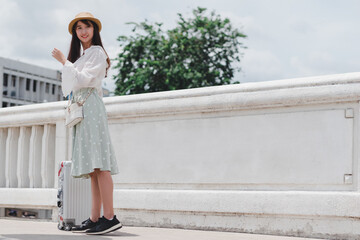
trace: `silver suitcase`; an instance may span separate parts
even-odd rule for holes
[[[85,179],[73,178],[70,173],[71,173],[71,161],[64,161],[60,163],[58,174],[58,184],[57,203],[59,215],[58,216],[58,229],[63,230],[70,231],[73,226],[77,226],[81,225],[81,222],[89,218],[91,213],[91,179]]]

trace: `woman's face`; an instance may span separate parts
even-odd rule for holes
[[[90,21],[90,26],[88,26],[84,23],[80,21],[78,21],[75,29],[76,31],[77,36],[84,45],[85,42],[85,44],[90,42],[90,44],[93,37],[94,29],[94,28],[91,22]]]

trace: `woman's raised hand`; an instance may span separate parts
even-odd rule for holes
[[[64,65],[66,61],[67,60],[62,52],[56,48],[54,48],[52,52],[52,56],[57,60]]]

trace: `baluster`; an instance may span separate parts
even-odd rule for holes
[[[29,162],[29,172],[30,184],[30,188],[41,188],[42,184],[41,183],[41,164],[42,146],[43,126],[32,126],[32,130],[30,140]]]
[[[10,127],[12,128],[8,128],[8,134],[6,142],[6,158],[5,169],[6,187],[8,188],[17,187],[17,156],[18,150],[19,128],[17,127]]]
[[[6,128],[0,128],[0,187],[4,187],[6,186],[5,171],[6,153],[6,141],[8,133],[8,129]]]
[[[53,179],[54,174],[55,154],[55,130],[56,130],[54,125],[46,124],[44,126],[44,130],[42,140],[42,156],[41,167],[42,187],[45,188],[49,188],[54,186],[54,177]]]
[[[18,162],[17,169],[18,187],[20,188],[29,187],[29,145],[31,133],[31,129],[32,128],[23,126],[21,127],[20,128],[20,133],[18,145]]]

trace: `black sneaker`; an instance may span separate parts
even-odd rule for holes
[[[84,232],[89,229],[94,227],[100,222],[98,221],[99,222],[94,222],[89,218],[82,222],[82,224],[78,227],[73,227],[71,230],[71,231],[76,232]]]
[[[104,216],[99,219],[99,224],[98,224],[92,228],[89,229],[84,233],[94,235],[99,235],[115,231],[121,228],[122,226],[122,225],[118,219],[117,220],[116,216],[115,214],[112,220],[109,220],[104,217]]]

